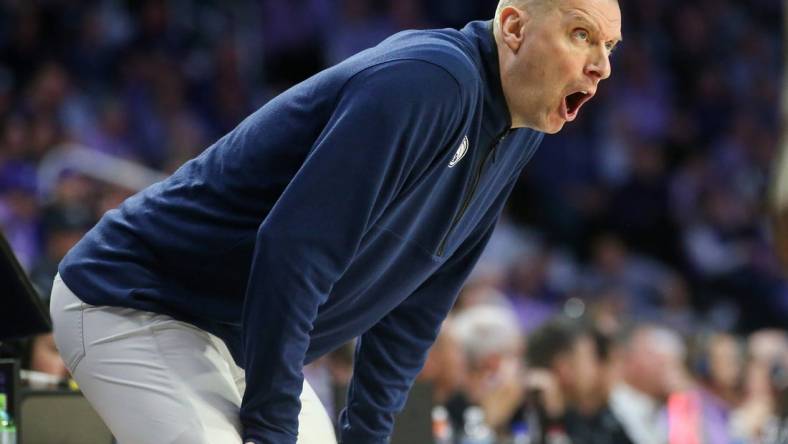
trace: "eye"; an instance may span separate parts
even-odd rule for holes
[[[612,54],[614,50],[615,50],[617,45],[616,44],[612,42],[609,42],[605,44],[609,54]]]
[[[575,29],[572,33],[572,37],[578,40],[583,41],[588,41],[590,36],[589,35],[588,31],[584,29]]]

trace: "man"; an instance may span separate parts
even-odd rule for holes
[[[232,442],[283,443],[307,442],[317,420],[325,430],[313,442],[333,442],[327,420],[302,376],[302,366],[353,338],[359,337],[347,407],[340,416],[343,443],[385,443],[412,383],[458,291],[486,243],[517,177],[545,133],[558,132],[595,93],[599,82],[610,75],[609,52],[620,38],[620,13],[615,0],[505,1],[501,4],[494,22],[473,22],[463,29],[402,33],[290,89],[251,115],[239,126],[165,180],[128,199],[119,209],[110,211],[61,263],[53,294],[52,310],[58,346],[84,393],[121,442]],[[235,362],[225,362],[225,344]]]
[[[567,441],[576,444],[624,444],[632,442],[622,426],[611,411],[608,405],[610,391],[611,365],[608,340],[593,328],[575,320],[556,318],[537,329],[529,337],[527,347],[527,362],[529,367],[527,381],[528,390],[531,394],[526,411],[539,413],[540,426],[546,442],[558,442]]]
[[[516,315],[509,306],[482,303],[463,309],[454,319],[453,330],[465,356],[467,372],[463,389],[447,400],[446,405],[455,430],[463,430],[465,425],[465,415],[469,407],[476,406],[481,407],[486,424],[499,436],[509,433],[509,421],[522,400],[522,355],[524,343]]]
[[[612,389],[610,402],[611,408],[635,444],[664,444],[669,442],[668,413],[666,407],[671,393],[683,391],[688,388],[687,379],[683,368],[686,357],[686,349],[682,339],[677,333],[658,325],[643,324],[625,331],[621,339],[620,381]]]

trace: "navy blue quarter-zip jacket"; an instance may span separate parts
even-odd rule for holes
[[[358,337],[353,376],[341,422],[342,443],[387,443],[395,418],[460,288],[485,245],[520,172],[540,143],[543,134],[527,129],[513,130],[501,86],[497,53],[490,22],[473,22],[461,30],[408,31],[398,34],[284,92],[167,179],[140,192],[109,213],[68,254],[58,268],[66,284],[88,304],[128,307],[171,315],[223,338],[246,375],[247,385],[240,412],[245,441],[270,444],[296,443],[303,365]]]

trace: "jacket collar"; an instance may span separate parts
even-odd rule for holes
[[[488,21],[474,21],[466,25],[461,31],[469,40],[476,49],[481,60],[483,80],[486,86],[484,109],[485,116],[483,126],[491,136],[496,136],[512,127],[511,116],[504,95],[501,80],[498,51],[493,32],[493,20]]]

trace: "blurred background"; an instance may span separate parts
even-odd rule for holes
[[[782,4],[777,0],[633,0],[622,2],[624,42],[613,56],[613,74],[576,122],[546,139],[516,187],[505,216],[432,351],[418,384],[429,387],[431,435],[436,443],[787,443],[788,343],[788,285],[773,248],[766,197],[779,143],[782,57]],[[462,27],[467,21],[492,18],[497,0],[235,0],[227,3],[216,0],[0,0],[0,228],[45,302],[60,258],[107,211],[147,184],[162,178],[206,147],[279,92],[404,28]],[[68,378],[49,335],[3,345],[3,354],[21,356],[28,383],[58,385]],[[353,350],[344,348],[305,370],[330,412],[343,402],[337,391],[350,377]]]

